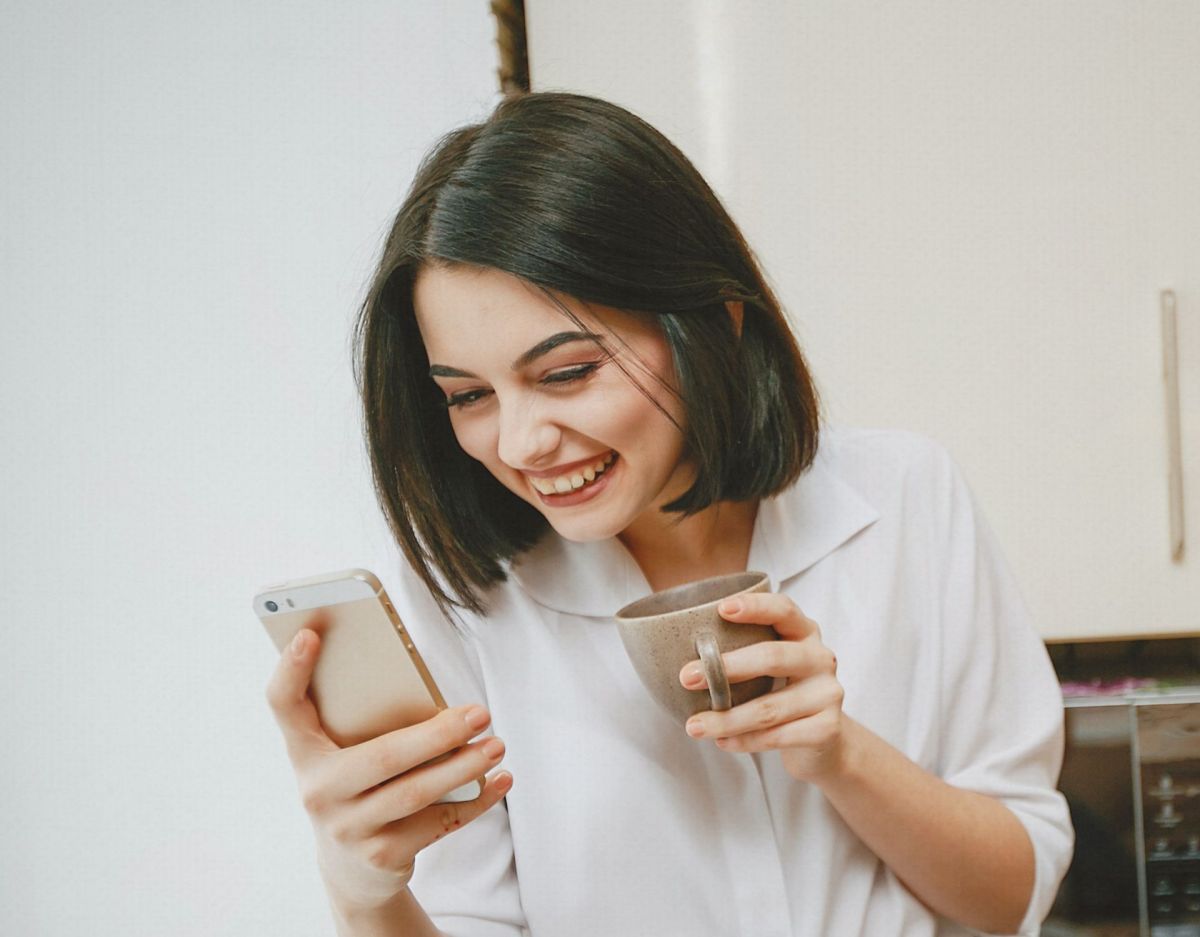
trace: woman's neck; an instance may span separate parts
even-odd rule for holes
[[[619,534],[618,538],[639,566],[652,590],[657,591],[707,577],[746,570],[758,506],[758,501],[743,502],[720,502],[695,515],[680,520],[678,515],[659,512],[644,517]]]

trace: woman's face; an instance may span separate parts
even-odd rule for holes
[[[431,376],[447,399],[451,424],[462,450],[480,462],[507,488],[539,510],[564,539],[590,541],[618,535],[640,518],[650,518],[691,483],[689,470],[680,464],[683,436],[670,420],[618,366],[617,360],[678,423],[683,419],[667,342],[653,324],[614,308],[586,305],[568,296],[558,296],[586,328],[586,334],[534,286],[499,270],[457,266],[423,268],[414,286],[414,307],[431,366]]]

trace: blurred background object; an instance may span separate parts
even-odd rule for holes
[[[497,44],[500,61],[498,73],[502,93],[507,95],[527,92],[531,89],[527,48],[524,0],[492,0],[491,9],[497,21]]]

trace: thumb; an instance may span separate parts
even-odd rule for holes
[[[321,725],[318,712],[308,692],[321,647],[321,637],[311,628],[302,628],[281,654],[267,687],[267,701],[282,732],[292,760],[296,762],[308,754],[338,748],[327,735]]]

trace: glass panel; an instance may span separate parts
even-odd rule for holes
[[[1147,903],[1151,937],[1200,937],[1200,703],[1137,705],[1137,727],[1145,837]]]
[[[1067,743],[1060,788],[1067,797],[1076,833],[1075,856],[1042,933],[1043,937],[1139,937],[1138,875],[1132,770],[1130,710],[1127,704],[1068,708],[1066,715]]]

